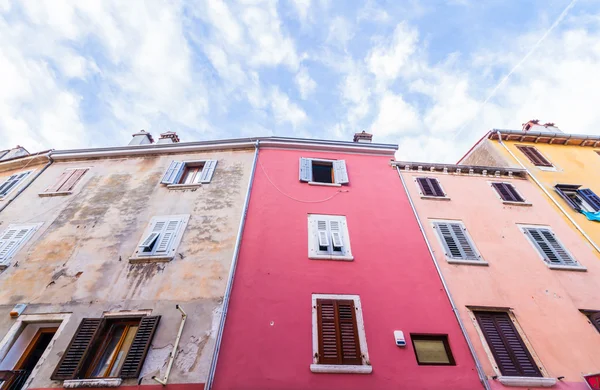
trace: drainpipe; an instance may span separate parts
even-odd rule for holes
[[[223,308],[218,329],[215,347],[207,380],[204,389],[206,390],[210,390],[213,383],[216,370],[216,366],[220,349],[229,302],[240,249],[242,236],[244,229],[253,182],[257,163],[259,148],[259,140],[256,140],[255,145],[255,152],[245,199],[244,207],[241,217],[235,246],[232,261],[225,293],[223,301]]]
[[[1,212],[9,205],[26,189],[30,186],[30,184],[38,178],[53,162],[53,160],[51,157],[51,152],[50,152],[45,156],[47,157],[49,161],[48,162],[40,171],[35,174],[35,176],[19,189],[15,195],[11,198],[7,200],[5,204],[1,207],[0,208],[0,212]]]
[[[401,182],[407,195],[408,200],[423,236],[427,247],[436,269],[444,289],[450,302],[453,313],[454,313],[458,323],[475,363],[479,378],[481,382],[486,390],[491,390],[491,389],[484,371],[476,354],[473,346],[468,335],[453,299],[432,249],[431,245],[425,233],[424,229],[417,212],[404,179],[401,173],[400,167],[396,166]]]
[[[187,315],[180,305],[177,304],[176,307],[181,313],[182,317],[181,322],[178,333],[175,340],[172,352],[170,353],[168,365],[163,379],[157,378],[155,375],[151,378],[165,387],[167,384],[168,380],[173,363],[176,356],[178,347],[184,327],[187,317]]]
[[[572,217],[567,212],[562,206],[548,191],[538,180],[532,173],[517,157],[506,145],[502,140],[502,136],[499,130],[497,130],[498,140],[499,142],[509,154],[513,157],[532,179],[536,184],[554,204],[574,226],[584,237],[592,246],[597,252],[600,252],[600,248],[594,242]]]

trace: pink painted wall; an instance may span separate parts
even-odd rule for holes
[[[389,165],[390,156],[377,156],[277,149],[261,149],[220,354],[213,389],[412,389],[481,389],[473,361],[458,326],[396,172]],[[319,374],[310,372],[312,345],[311,298],[313,293],[332,294],[358,294],[361,300],[369,355],[373,370],[372,374]],[[354,261],[308,260],[307,217],[308,213],[346,215]],[[393,330],[402,330],[407,336],[411,333],[447,334],[457,366],[418,366],[409,338],[407,347],[399,348],[394,344]],[[299,157],[346,159],[350,184],[341,188],[344,192],[325,202],[314,202],[332,197],[340,188],[309,185],[298,181]]]
[[[409,190],[450,290],[486,373],[490,377],[496,375],[469,314],[467,306],[510,307],[549,376],[554,377],[565,376],[564,380],[556,385],[555,389],[586,389],[581,374],[600,371],[600,335],[579,309],[600,310],[600,295],[597,290],[600,277],[600,261],[591,247],[562,218],[533,183],[527,180],[502,178],[501,181],[511,182],[532,206],[510,206],[502,203],[489,183],[495,179],[477,176],[446,174],[435,174],[451,201],[421,199],[414,177],[432,176],[428,173],[402,172]],[[489,266],[453,265],[447,263],[442,246],[431,224],[431,219],[451,219],[462,220],[480,253]],[[549,226],[578,262],[587,267],[587,272],[552,270],[548,268],[517,224],[536,224]],[[493,380],[494,388],[505,388]]]

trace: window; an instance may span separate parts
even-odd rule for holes
[[[84,318],[57,366],[51,378],[53,380],[64,380],[90,378],[134,378],[138,377],[161,316],[144,316],[142,317],[108,318]]]
[[[421,195],[424,197],[447,197],[441,186],[437,178],[429,178],[421,177],[416,179],[417,182],[421,191]]]
[[[313,304],[313,363],[310,371],[317,372],[337,372],[360,373],[370,373],[372,369],[369,362],[361,307],[359,297],[355,295],[334,295],[314,294],[312,298]]]
[[[340,185],[349,183],[345,160],[328,160],[304,158],[300,158],[300,181],[311,183],[330,184],[336,184]]]
[[[0,267],[8,267],[9,261],[20,248],[34,233],[41,224],[40,222],[39,224],[17,225],[9,225],[5,231],[0,236]]]
[[[73,169],[66,169],[54,184],[46,189],[44,193],[40,194],[40,196],[55,194],[61,194],[66,195],[71,193],[71,191],[75,185],[88,170],[88,168],[75,168]]]
[[[154,217],[151,221],[139,245],[134,257],[130,258],[131,261],[153,257],[169,260],[175,255],[175,252],[181,240],[182,235],[189,219],[189,215],[177,215],[173,216],[166,216]]]
[[[569,253],[557,239],[554,233],[548,227],[530,226],[521,226],[522,230],[537,250],[540,255],[549,267],[559,269],[567,267],[570,268],[578,268],[585,270]]]
[[[444,249],[449,263],[462,263],[484,265],[488,265],[482,259],[477,251],[462,222],[456,221],[434,221],[433,226]]]
[[[172,161],[161,181],[162,184],[173,185],[197,185],[210,183],[214,174],[217,163],[217,160],[203,160],[199,161]]]
[[[417,360],[419,365],[456,365],[452,354],[450,348],[447,335],[421,335],[411,334],[411,339]]]
[[[528,377],[543,377],[541,372],[515,326],[511,317],[508,312],[479,311],[475,311],[474,314],[478,324],[479,328],[485,339],[501,375],[505,376]]]
[[[309,246],[309,258],[314,259],[330,259],[353,260],[351,250],[346,218],[342,216],[319,215],[311,214],[308,218]]]
[[[495,182],[491,184],[501,198],[505,202],[513,202],[524,203],[524,199],[520,195],[512,184],[508,183],[499,182]]]
[[[581,185],[556,184],[555,188],[556,192],[574,209],[578,211],[584,210],[582,211],[593,212],[600,211],[600,199],[591,189],[580,189]]]
[[[582,312],[594,326],[599,333],[600,331],[600,311],[582,311]]]
[[[12,175],[0,185],[0,198],[7,196],[13,189],[17,187],[19,183],[29,175],[33,171],[24,172]]]
[[[535,166],[546,167],[553,167],[552,163],[547,160],[535,147],[529,146],[517,145],[517,147]]]

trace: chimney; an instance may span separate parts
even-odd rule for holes
[[[553,122],[548,122],[543,125],[539,123],[539,120],[531,120],[525,123],[524,123],[522,127],[523,131],[539,132],[552,133],[563,133]]]
[[[160,138],[158,139],[157,144],[176,143],[180,142],[180,140],[178,136],[175,132],[169,131],[166,132],[161,134],[160,133]]]
[[[133,138],[128,145],[132,146],[139,145],[143,145],[150,144],[154,142],[152,135],[144,130],[140,130],[139,132],[132,134]]]
[[[522,125],[522,130],[524,131],[528,131],[534,126],[540,125],[539,124],[539,120],[535,119],[533,120],[531,120],[523,124]]]
[[[6,151],[0,151],[0,160],[6,160],[18,157],[28,156],[30,153],[23,147],[19,145],[16,146],[16,147]]]
[[[353,142],[364,143],[371,143],[373,135],[368,133],[367,134],[364,130],[360,133],[355,133],[353,140]]]

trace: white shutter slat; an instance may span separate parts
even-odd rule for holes
[[[300,158],[299,167],[299,180],[303,182],[308,182],[312,181],[312,160],[307,158]]]
[[[343,242],[341,230],[340,226],[340,222],[336,220],[331,220],[330,223],[330,228],[333,246],[335,247],[342,248],[343,246]]]
[[[26,171],[28,172],[24,172],[17,174],[12,175],[1,185],[0,186],[0,196],[4,196],[8,194],[11,190],[19,184],[19,182],[29,175],[30,171]]]
[[[337,161],[333,161],[334,177],[334,179],[335,183],[340,184],[345,184],[349,183],[349,182],[346,165],[345,160],[335,160]]]
[[[0,263],[6,264],[13,254],[18,250],[19,246],[23,243],[29,238],[30,234],[36,227],[36,225],[29,225],[25,226],[9,227],[0,240]]]
[[[155,253],[160,254],[168,253],[170,249],[171,243],[177,231],[181,221],[178,219],[173,220],[169,220],[164,231],[160,236],[158,241],[156,245],[156,249]]]
[[[204,166],[202,170],[200,179],[200,183],[210,183],[214,174],[217,164],[217,160],[207,160],[204,164]]]
[[[329,238],[327,226],[327,221],[325,220],[318,220],[317,223],[317,230],[319,245],[321,247],[328,247],[329,245]]]
[[[155,242],[159,235],[159,233],[153,232],[146,237],[146,239],[138,246],[144,250],[148,250],[153,246],[151,245]]]
[[[180,178],[184,166],[183,162],[173,160],[171,163],[161,181],[161,184],[175,184],[179,175]]]

